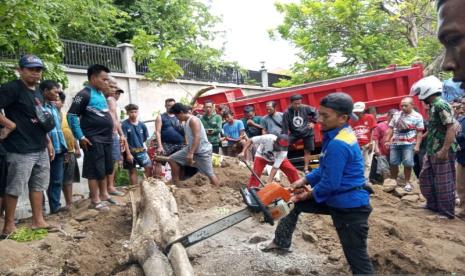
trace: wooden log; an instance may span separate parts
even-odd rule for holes
[[[167,256],[162,253],[163,249],[171,242],[181,237],[181,233],[179,229],[179,221],[177,205],[173,196],[164,182],[150,178],[146,180],[142,183],[140,191],[135,191],[130,193],[133,212],[133,228],[131,236],[131,246],[132,256],[143,268],[145,275],[168,275],[187,276],[194,275],[193,270],[184,247],[180,244],[174,244]]]

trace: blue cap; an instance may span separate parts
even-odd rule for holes
[[[43,61],[38,57],[34,55],[24,55],[20,58],[19,62],[19,66],[22,68],[43,68],[45,67]]]

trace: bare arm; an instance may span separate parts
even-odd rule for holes
[[[390,143],[392,138],[393,130],[391,127],[389,127],[386,133],[385,142],[385,143],[389,144]]]
[[[123,131],[122,131],[120,122],[119,121],[116,110],[116,101],[113,97],[109,97],[107,100],[111,117],[113,121],[114,126],[120,136],[120,137],[124,137]]]
[[[252,139],[248,139],[245,144],[241,153],[240,153],[242,156],[246,154],[244,153],[247,152],[247,151],[251,146],[253,144]]]
[[[0,125],[4,126],[6,128],[13,130],[16,128],[16,124],[12,121],[7,118],[7,117],[0,113]]]
[[[198,120],[190,120],[189,125],[192,131],[193,136],[193,140],[192,145],[190,145],[189,155],[190,154],[194,154],[197,150],[200,143],[200,130],[201,132],[200,121]]]
[[[450,148],[455,139],[455,129],[454,124],[451,124],[447,125],[447,130],[444,143],[442,149],[441,147],[441,151],[449,151]]]
[[[158,115],[155,122],[155,130],[158,146],[160,148],[162,148],[161,132],[162,124],[161,115]]]

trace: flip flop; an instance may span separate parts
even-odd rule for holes
[[[117,196],[123,196],[126,194],[124,192],[118,191],[112,191],[114,192],[109,192],[110,195]]]
[[[407,192],[412,192],[413,190],[413,188],[411,184],[407,183],[404,187],[404,190]]]
[[[119,205],[121,204],[117,202],[117,201],[110,197],[111,198],[109,198],[103,201],[110,203],[108,204],[112,205]]]
[[[98,211],[101,212],[109,212],[110,210],[110,208],[102,201],[98,203],[91,203],[89,207],[89,209],[93,209]]]
[[[285,253],[291,253],[292,251],[289,246],[288,248],[285,247],[281,247],[273,243],[271,244],[266,245],[268,246],[262,247],[259,249],[263,252],[268,252]]]
[[[31,227],[32,230],[47,230],[49,234],[50,233],[53,233],[60,232],[61,228],[62,227],[51,225],[49,225],[45,227]]]

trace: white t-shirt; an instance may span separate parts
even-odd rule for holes
[[[278,169],[281,165],[283,161],[287,158],[287,151],[275,151],[273,146],[278,136],[271,134],[265,134],[267,135],[256,136],[251,138],[253,144],[258,145],[256,156],[264,159],[269,162],[273,162],[273,167]]]

